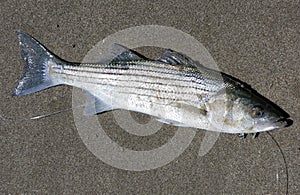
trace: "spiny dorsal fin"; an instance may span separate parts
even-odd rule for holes
[[[109,49],[109,53],[104,56],[104,58],[102,55],[100,59],[95,62],[101,64],[109,63],[113,63],[118,62],[118,63],[126,61],[133,61],[146,60],[147,58],[140,54],[122,45],[116,43],[112,43],[114,44],[111,44]]]
[[[157,61],[173,65],[181,65],[196,66],[197,63],[193,60],[187,56],[178,52],[168,49],[163,53]]]
[[[134,61],[143,60],[147,59],[147,58],[140,54],[122,45],[114,43],[111,47],[112,54],[113,52],[116,56],[111,61],[111,62],[128,61]]]

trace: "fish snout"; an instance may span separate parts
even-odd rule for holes
[[[278,128],[282,128],[291,126],[293,124],[293,120],[291,118],[287,118],[283,117],[279,119],[275,122],[275,124]]]

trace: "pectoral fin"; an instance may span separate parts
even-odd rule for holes
[[[86,92],[86,103],[84,113],[84,115],[94,115],[98,113],[100,113],[108,111],[113,110],[113,108],[112,106],[107,104],[100,99],[91,94],[92,93]]]
[[[180,122],[168,119],[157,118],[156,120],[160,122],[165,123],[171,125],[182,127],[189,127],[185,124],[181,123]]]

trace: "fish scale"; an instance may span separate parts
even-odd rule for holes
[[[158,74],[154,77],[144,76],[137,77],[138,73],[134,73],[133,76],[129,76],[125,74],[121,75],[115,75],[103,76],[101,73],[93,74],[93,75],[89,72],[84,72],[82,67],[77,67],[78,68],[76,71],[70,72],[68,66],[63,69],[57,68],[58,72],[53,71],[56,74],[63,75],[64,83],[71,85],[73,80],[81,80],[81,82],[74,86],[81,88],[85,88],[86,84],[92,84],[98,86],[102,86],[105,88],[110,86],[115,93],[123,93],[127,95],[134,94],[142,95],[146,95],[154,97],[156,96],[162,99],[168,99],[173,100],[175,96],[175,98],[181,101],[184,101],[188,103],[195,101],[195,94],[198,93],[204,94],[204,93],[208,94],[209,93],[192,87],[194,86],[188,85],[182,85],[170,84],[170,80],[165,78],[163,73],[159,77]],[[130,77],[135,77],[135,82],[131,81],[129,84]],[[106,72],[111,70],[115,73],[114,69],[106,70]],[[183,93],[186,97],[184,100],[182,97]],[[125,71],[133,72],[129,69]],[[79,75],[78,73],[79,69],[81,71]],[[73,71],[76,67],[72,67]],[[93,77],[95,74],[98,77]],[[98,89],[102,92],[104,90]],[[136,79],[140,77],[140,80]],[[159,96],[156,94],[159,93]],[[86,65],[82,65],[83,67]]]
[[[60,74],[64,75],[64,83],[71,85],[70,80],[83,80],[78,85],[74,85],[80,88],[85,88],[86,83],[91,83],[95,85],[102,86],[105,88],[109,85],[115,93],[122,93],[126,95],[122,99],[128,99],[131,93],[139,95],[157,97],[158,100],[167,100],[174,101],[174,99],[187,104],[199,105],[201,101],[195,94],[198,94],[202,96],[206,96],[213,93],[208,91],[207,85],[204,84],[203,80],[199,80],[198,85],[193,85],[192,78],[191,76],[175,81],[173,77],[167,78],[165,74],[171,74],[163,70],[158,66],[152,66],[153,63],[138,61],[140,62],[128,63],[127,69],[116,69],[113,67],[121,67],[117,64],[105,65],[99,66],[82,64],[79,66],[64,66],[63,69],[58,66],[53,70],[58,70],[55,74]],[[151,66],[155,68],[155,75],[151,74],[153,71],[148,74],[139,74],[142,72],[148,72],[147,65]],[[178,70],[171,73],[175,75],[184,75]],[[140,63],[142,68],[137,69],[137,63]],[[182,80],[186,81],[184,86],[182,84]],[[96,91],[104,91],[103,89],[99,89]],[[135,80],[135,82],[132,81],[132,76]],[[107,73],[111,73],[112,75],[107,75]],[[128,72],[132,74],[130,77]],[[131,80],[130,84],[127,80]],[[98,68],[99,67],[106,67],[104,68]],[[177,85],[173,82],[176,81]],[[183,78],[182,76],[177,78]],[[199,85],[200,82],[203,85]],[[203,86],[206,88],[201,88]],[[118,73],[118,75],[114,74]]]
[[[145,83],[158,84],[177,87],[184,88],[183,90],[194,88],[195,89],[205,91],[216,92],[217,89],[211,90],[213,89],[208,82],[204,82],[209,80],[207,79],[199,79],[195,77],[190,73],[184,74],[178,70],[172,73],[163,71],[160,71],[161,67],[157,67],[154,75],[151,71],[147,70],[147,66],[142,64],[149,64],[149,62],[139,62],[144,69],[140,69],[132,68],[132,66],[128,66],[128,69],[121,69],[122,72],[118,71],[118,73],[114,67],[118,65],[112,64],[109,69],[107,65],[102,65],[107,68],[104,69],[99,66],[90,65],[82,64],[79,66],[66,66],[62,69],[59,65],[53,68],[57,74],[63,74],[67,77],[73,75],[77,77],[82,77],[83,80],[87,78],[92,78],[96,80],[100,80],[107,79],[114,81],[120,81],[120,82],[129,80],[134,82]],[[223,87],[221,84],[217,86]],[[134,67],[136,66],[136,62]],[[101,81],[98,82],[101,83]]]

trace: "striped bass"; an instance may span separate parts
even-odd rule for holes
[[[293,123],[288,114],[269,100],[261,95],[245,83],[229,75],[205,67],[182,54],[172,50],[167,50],[158,60],[151,60],[138,53],[118,44],[113,45],[112,50],[117,51],[117,55],[113,58],[100,63],[78,63],[68,62],[55,55],[30,35],[18,31],[22,55],[25,62],[24,71],[14,92],[13,96],[27,95],[51,87],[59,85],[68,85],[80,88],[87,92],[88,96],[94,99],[93,105],[87,101],[84,114],[91,115],[117,109],[124,109],[144,113],[155,117],[161,122],[177,126],[198,128],[213,131],[229,133],[254,133],[286,127]]]

